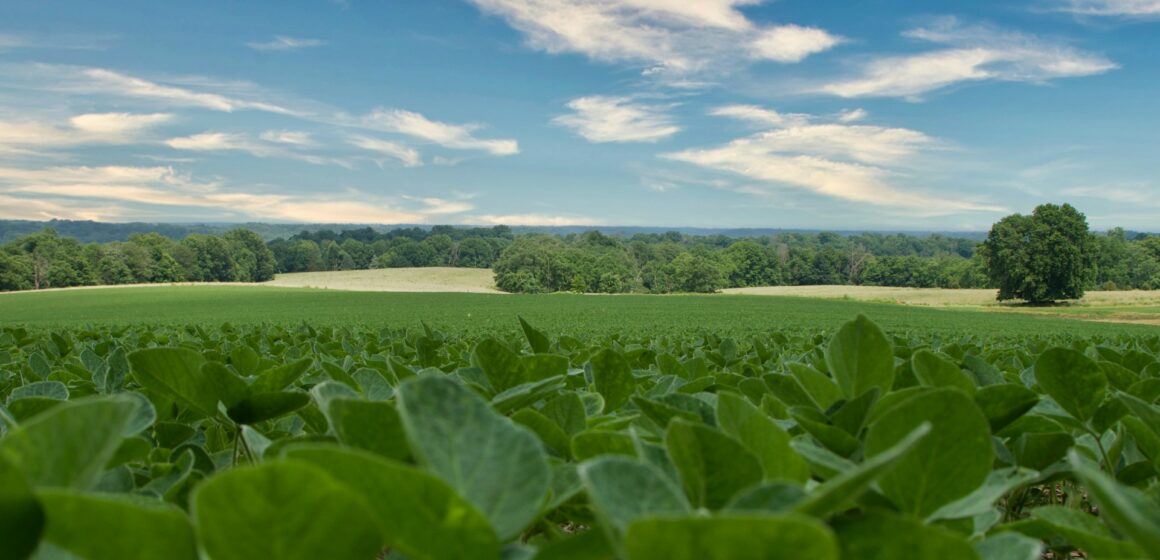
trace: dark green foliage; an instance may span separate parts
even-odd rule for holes
[[[372,558],[391,555],[425,559],[564,558],[994,558],[1032,560],[1047,551],[1056,558],[1078,551],[1090,557],[1157,557],[1160,389],[1151,388],[1160,341],[1152,331],[1088,327],[1082,332],[1012,336],[934,312],[927,328],[891,322],[886,330],[865,316],[825,328],[780,314],[785,325],[732,336],[672,322],[697,322],[683,311],[662,322],[618,323],[616,330],[560,336],[550,322],[511,318],[502,330],[472,324],[453,334],[428,325],[410,331],[353,324],[81,327],[56,332],[0,326],[0,558],[75,556],[85,558]]]
[[[1077,299],[1083,296],[1085,287],[1093,276],[1094,241],[1088,230],[1086,218],[1070,205],[1043,204],[1037,207],[1030,216],[1015,214],[1004,218],[994,225],[980,251],[992,282],[999,288],[998,300],[1021,299],[1033,303],[1042,303],[1065,299]]]

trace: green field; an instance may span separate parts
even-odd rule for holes
[[[516,332],[518,315],[555,334],[654,335],[710,331],[717,334],[752,334],[792,328],[813,328],[831,330],[860,313],[871,317],[888,331],[899,333],[915,331],[950,334],[1012,335],[1068,334],[1073,336],[1158,333],[1157,327],[1090,322],[1024,314],[925,308],[880,303],[791,297],[727,295],[656,296],[644,295],[600,296],[562,294],[548,295],[497,295],[450,293],[378,293],[235,286],[197,286],[94,289],[0,295],[0,326],[63,328],[87,325],[204,325],[273,323],[282,324],[308,323],[319,326],[354,325],[381,328],[418,328],[422,322],[449,332]]]

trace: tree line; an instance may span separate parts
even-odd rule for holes
[[[47,229],[0,245],[0,291],[106,284],[200,281],[211,282],[259,282],[271,279],[275,273],[442,266],[494,269],[498,288],[511,292],[665,293],[682,292],[710,292],[729,287],[838,284],[932,288],[998,288],[1003,280],[989,275],[984,242],[942,235],[802,233],[781,233],[761,236],[687,235],[675,231],[614,236],[595,231],[563,234],[515,233],[506,226],[472,228],[437,226],[429,228],[314,230],[266,241],[252,229],[236,228],[219,235],[191,234],[178,241],[154,232],[131,234],[126,241],[85,244]],[[1120,228],[1097,234],[1088,233],[1084,222],[1088,266],[1079,280],[1088,289],[1160,289],[1160,237],[1141,234],[1129,236]],[[1007,222],[1001,221],[994,228],[1002,233]]]

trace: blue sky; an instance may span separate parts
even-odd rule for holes
[[[1071,202],[1098,228],[1159,229],[1160,185],[1156,162],[1160,136],[1160,0],[1040,0],[1029,2],[817,2],[802,0],[474,0],[120,1],[7,0],[0,6],[0,218],[153,221],[614,225],[860,229],[986,230],[997,218],[1047,202]]]

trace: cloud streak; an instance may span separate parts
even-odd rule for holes
[[[939,146],[938,141],[920,132],[907,129],[829,122],[816,122],[808,115],[796,115],[791,120],[779,113],[752,106],[725,106],[711,112],[715,115],[738,119],[766,127],[762,132],[733,140],[721,146],[662,154],[664,158],[742,176],[759,183],[745,187],[749,194],[767,196],[784,187],[802,189],[828,197],[847,201],[903,209],[913,213],[935,215],[966,211],[998,212],[1004,210],[996,206],[955,199],[939,197],[896,186],[895,182],[901,175],[901,162]]]
[[[1151,18],[1160,17],[1160,0],[1071,0],[1060,3],[1057,10],[1079,15],[1124,17],[1133,18]]]
[[[246,43],[246,46],[254,50],[268,52],[272,51],[279,52],[299,50],[318,47],[326,45],[326,42],[318,39],[299,39],[286,36],[275,36],[272,40],[264,42],[254,42]]]
[[[1116,69],[1117,65],[1102,55],[1081,51],[1068,45],[986,25],[964,26],[953,18],[945,18],[931,26],[913,29],[903,33],[909,38],[945,46],[940,49],[907,55],[877,57],[869,60],[857,76],[824,84],[813,91],[844,97],[900,97],[918,101],[924,94],[963,82],[1000,81],[1042,83],[1055,79],[1096,75]]]
[[[400,109],[378,109],[362,118],[360,124],[367,128],[406,135],[428,141],[450,149],[483,151],[496,156],[514,155],[519,153],[518,141],[510,139],[483,139],[475,137],[474,133],[483,126],[476,124],[452,124],[432,120],[419,113]]]
[[[637,65],[647,69],[648,75],[678,78],[691,74],[720,72],[755,61],[765,60],[786,63],[799,62],[810,55],[829,50],[844,40],[822,29],[795,25],[758,25],[747,18],[738,8],[758,4],[761,0],[498,0],[469,0],[485,13],[500,17],[524,35],[530,47],[550,53],[579,53],[597,61]]]
[[[636,102],[628,97],[587,96],[574,99],[567,104],[573,113],[552,118],[552,123],[570,129],[590,142],[597,143],[654,142],[670,137],[681,130],[665,112],[671,106],[651,105]]]

